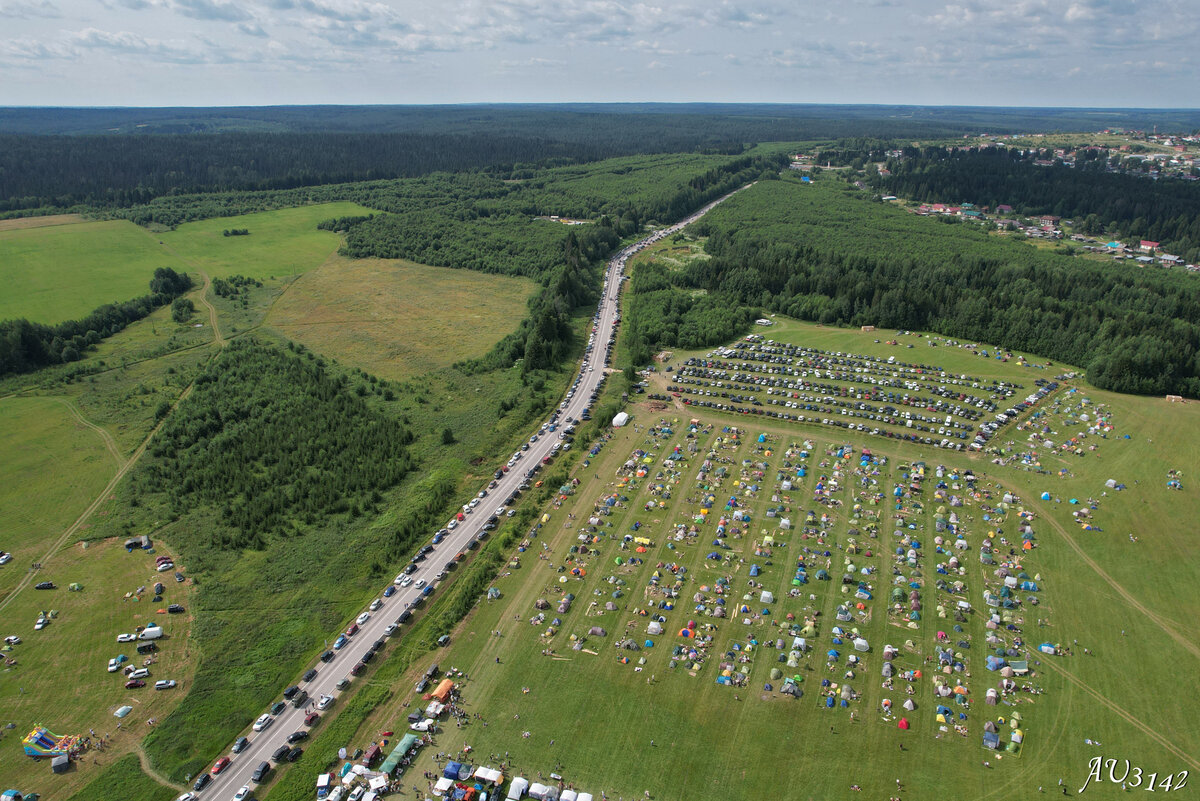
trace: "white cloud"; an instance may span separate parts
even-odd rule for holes
[[[9,0],[9,2],[0,3],[0,19],[12,20],[17,19],[48,18],[58,18],[62,16],[58,7],[49,0]]]

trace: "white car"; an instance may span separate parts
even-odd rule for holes
[[[321,695],[316,705],[317,710],[324,710],[330,706],[335,699],[333,695]]]
[[[369,607],[369,611],[376,611],[382,607],[383,603],[381,599],[376,599],[372,601]]]
[[[113,658],[109,660],[108,665],[107,671],[111,673],[119,671],[121,668],[122,662],[117,658]]]
[[[251,789],[249,785],[243,785],[235,794],[233,797],[233,801],[243,801],[250,795]]]
[[[370,612],[365,612],[360,614],[356,620],[357,624],[360,626],[364,625],[370,618]]]
[[[399,586],[403,587],[407,587],[413,583],[413,579],[409,576],[404,576],[402,581],[400,581]]]
[[[419,579],[421,580],[416,581],[415,586],[416,589],[421,589],[426,585],[426,581],[423,579]]]
[[[8,645],[13,646],[21,643],[22,641],[20,637],[15,635],[5,637],[4,643]]]
[[[157,567],[157,572],[165,572],[169,570],[173,570],[175,566],[173,562],[164,562]]]
[[[133,642],[137,640],[137,635],[130,633],[123,633],[118,635],[117,640],[118,643],[124,643]]]
[[[447,526],[448,530],[454,530],[458,525],[457,519],[450,521]]]
[[[48,620],[44,615],[39,615],[35,623],[34,630],[42,630],[47,624]]]
[[[196,801],[200,797],[193,792],[189,791],[179,796],[175,801]]]
[[[150,677],[150,671],[145,668],[139,668],[130,673],[128,677],[130,679],[144,679]]]
[[[157,690],[164,690],[174,688],[177,684],[175,680],[160,680],[155,682],[154,689]]]
[[[411,724],[409,729],[419,732],[427,732],[436,729],[436,721],[431,718],[425,718],[424,720]]]
[[[270,726],[273,722],[273,717],[269,714],[263,713],[255,722],[252,729],[257,732],[261,732]]]
[[[393,623],[386,626],[383,633],[385,637],[390,637],[395,633],[398,628],[397,624]]]

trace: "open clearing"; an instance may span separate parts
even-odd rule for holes
[[[18,662],[0,671],[0,705],[5,711],[5,722],[16,725],[3,733],[5,758],[0,761],[0,784],[64,798],[99,774],[99,769],[129,752],[149,729],[148,719],[165,717],[188,690],[194,656],[190,651],[190,614],[156,614],[169,603],[190,604],[191,584],[176,584],[171,573],[159,574],[154,571],[154,556],[143,551],[127,552],[118,541],[67,544],[38,574],[38,581],[54,581],[59,588],[48,591],[25,590],[4,611],[4,636],[17,635],[24,641],[5,654]],[[68,773],[55,777],[46,761],[35,763],[21,752],[20,738],[39,724],[58,734],[110,735],[109,746],[102,751],[87,751]],[[136,643],[117,644],[116,635],[152,623],[162,624],[167,636],[159,644],[147,687],[125,690],[122,672],[106,673],[107,660],[123,653],[140,668],[145,658],[135,652]],[[41,610],[55,610],[58,616],[41,631],[34,631],[33,624]],[[157,579],[168,585],[162,602],[154,603],[151,587]],[[174,679],[180,683],[174,690],[154,691],[153,680]],[[125,703],[135,708],[122,722],[112,712]],[[124,594],[146,587],[140,601],[123,600]],[[71,581],[83,584],[79,593],[67,590]]]
[[[0,550],[13,553],[13,561],[0,567],[0,601],[20,581],[31,564],[44,553],[47,546],[95,498],[119,466],[100,435],[74,416],[69,400],[46,397],[8,397],[0,401],[0,453],[4,454],[0,492]]]
[[[266,323],[295,341],[346,364],[358,366],[382,378],[401,379],[445,367],[458,360],[483,356],[498,340],[515,329],[536,286],[531,280],[389,260],[354,260],[337,257],[298,279],[273,306]]]
[[[212,278],[239,275],[260,279],[303,273],[322,264],[341,245],[342,235],[315,228],[319,222],[332,218],[375,213],[371,210],[350,202],[338,202],[185,223],[174,230],[152,235],[162,242],[167,251],[178,256],[187,268],[203,270]],[[248,229],[249,235],[225,237],[222,232],[227,229]]]
[[[0,230],[0,280],[6,289],[0,296],[0,319],[25,318],[35,322],[52,323],[79,318],[105,303],[126,301],[149,293],[149,282],[156,267],[165,266],[180,270],[187,269],[162,249],[148,233],[127,221],[103,221],[13,230]]]
[[[454,642],[404,678],[414,682],[431,660],[466,671],[462,729],[451,719],[404,776],[422,787],[434,751],[458,753],[469,743],[471,764],[508,764],[531,780],[555,770],[582,790],[629,796],[714,798],[735,797],[830,798],[889,797],[900,778],[906,795],[927,787],[952,787],[964,797],[999,798],[1083,786],[1090,758],[1112,756],[1163,777],[1199,766],[1197,702],[1178,689],[1198,667],[1186,636],[1200,600],[1190,573],[1199,549],[1189,530],[1195,507],[1187,471],[1182,492],[1166,488],[1167,475],[1196,444],[1197,405],[1110,394],[1070,381],[990,441],[991,453],[971,455],[824,426],[683,406],[681,398],[632,406],[634,420],[573,474],[581,483],[546,509],[546,522],[495,585],[503,597],[480,605],[454,635]],[[781,319],[763,335],[823,349],[915,361],[1025,385],[1066,368],[1025,367],[911,336],[830,329]],[[988,632],[984,587],[998,593],[1003,584],[978,553],[990,531],[997,563],[1015,559],[1039,591],[1014,590],[1013,631]],[[1029,654],[1029,688],[990,706],[983,697],[1001,678],[983,666],[995,636]],[[383,730],[402,730],[417,698],[410,684],[367,720],[349,746],[365,748]],[[1025,738],[1018,755],[981,748],[984,721],[998,721],[1002,746],[1010,742],[1009,715],[1018,710]],[[848,679],[851,638],[833,644],[832,626],[856,627],[871,646]],[[800,625],[815,611],[814,634],[793,668],[789,612]],[[934,698],[933,678],[964,683],[970,704]],[[826,708],[822,679],[855,688],[848,707]],[[946,674],[938,671],[938,631],[964,669]],[[770,669],[802,677],[800,699],[784,696]],[[883,644],[898,646],[892,688],[882,687]],[[717,684],[722,661],[749,677],[740,689]],[[1022,556],[1018,525],[1031,524],[1037,546]],[[938,703],[967,734],[938,730]],[[1045,640],[1074,649],[1069,657],[1036,653]],[[920,584],[921,620],[909,620],[912,583]],[[956,600],[966,600],[975,609],[953,630]],[[905,542],[893,532],[922,542],[912,566]],[[966,583],[962,595],[935,587],[938,580]],[[800,556],[806,561],[808,584],[793,585]],[[649,392],[662,392],[674,375],[658,373]],[[854,584],[841,584],[847,558],[855,562]],[[909,697],[903,670],[922,670]],[[957,554],[963,574],[936,569]],[[871,583],[869,600],[854,597],[861,580]],[[576,596],[569,612],[556,609],[567,592]],[[715,545],[719,517],[725,520],[724,547]],[[655,615],[665,618],[659,635],[647,633]],[[851,621],[837,621],[838,607],[848,602]],[[888,720],[882,712],[885,697],[899,714]],[[627,536],[649,539],[639,555]],[[827,670],[829,648],[840,651],[834,670]],[[966,471],[975,471],[977,496],[966,485]],[[954,512],[957,532],[938,531]],[[614,649],[627,635],[640,649]],[[729,576],[729,590],[717,596],[717,580]],[[1109,477],[1127,486],[1123,492],[1104,487]],[[710,617],[722,596],[727,617]],[[814,578],[829,560],[830,582]],[[704,354],[674,354],[671,365]],[[1088,431],[1099,416],[1112,428]],[[1087,510],[1089,531],[1072,514]],[[752,564],[762,586],[747,585]],[[896,728],[901,714],[912,724],[907,732]],[[697,637],[679,636],[693,620]],[[949,547],[960,532],[968,548]],[[950,537],[939,554],[934,536]],[[911,696],[915,711],[898,709]],[[1005,491],[1018,497],[1001,508]],[[739,509],[751,522],[733,522]],[[714,505],[701,516],[705,495]]]

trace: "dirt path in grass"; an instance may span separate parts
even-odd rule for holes
[[[188,789],[183,785],[172,782],[153,768],[149,759],[140,741],[134,744],[134,752],[138,757],[141,769],[147,775],[159,783],[174,790],[185,791]]]
[[[126,462],[121,465],[105,487],[83,512],[48,549],[37,563],[44,564],[74,536],[98,509],[109,499],[111,494],[122,479],[137,463],[146,450],[149,444],[163,423],[159,422],[150,432]],[[29,570],[18,584],[0,603],[0,611],[8,606],[14,598],[32,582],[38,573]],[[189,396],[195,384],[186,387],[172,406],[172,411]]]
[[[103,441],[105,446],[115,460],[119,469],[124,464],[124,460],[113,437],[107,430],[87,420],[75,404],[69,400],[62,398],[53,399],[66,407],[78,422],[97,433]]]
[[[1081,689],[1102,705],[1114,712],[1124,720],[1145,734],[1166,750],[1179,758],[1194,770],[1200,770],[1200,761],[1181,749],[1169,738],[1159,733],[1153,728],[1136,717],[1076,676],[1050,660],[1044,660],[1043,664],[1047,666],[1064,677],[1075,686]]]
[[[1200,645],[1180,633],[1166,620],[1143,604],[1119,582],[1106,572],[1099,563],[1087,554],[1074,537],[1070,535],[1066,529],[1043,510],[1039,510],[1039,516],[1048,523],[1089,567],[1108,584],[1132,607],[1143,614],[1182,647],[1198,659],[1200,659]]]
[[[224,346],[225,340],[222,335],[218,323],[217,312],[215,308],[207,299],[207,295],[211,287],[211,280],[207,273],[197,268],[199,273],[204,278],[204,284],[198,297],[203,306],[207,308],[209,317],[210,325],[214,338],[213,343],[219,346]]]

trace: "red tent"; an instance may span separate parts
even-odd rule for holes
[[[902,730],[908,730],[910,727],[909,721],[905,718],[901,718],[898,724],[898,728]]]

